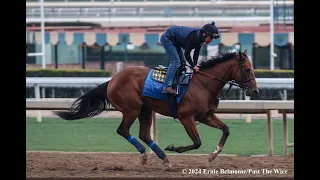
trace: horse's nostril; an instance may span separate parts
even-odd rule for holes
[[[259,90],[256,89],[254,90],[253,91],[254,94],[259,94]]]

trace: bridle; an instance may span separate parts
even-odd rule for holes
[[[240,59],[238,64],[234,65],[232,68],[235,66],[237,66],[237,69],[232,79],[236,79],[235,78],[237,74],[239,69],[240,69],[241,76],[241,80],[239,84],[234,81],[236,80],[227,81],[216,77],[207,73],[200,71],[198,71],[195,75],[205,88],[209,90],[211,93],[211,91],[206,84],[203,83],[197,75],[198,72],[200,74],[206,76],[215,80],[217,80],[225,84],[229,84],[229,87],[226,93],[221,97],[219,99],[225,98],[228,93],[233,86],[236,86],[240,88],[245,92],[249,89],[248,88],[246,84],[248,82],[255,79],[255,77],[250,78],[246,79],[246,77],[244,73],[243,72],[243,68],[242,64],[247,61],[249,60],[247,56],[244,54],[242,54],[246,57],[244,59]],[[239,57],[241,58],[240,54]]]

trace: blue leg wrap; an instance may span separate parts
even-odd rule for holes
[[[137,150],[141,153],[144,153],[146,149],[145,148],[138,140],[131,135],[132,136],[129,136],[127,140],[133,145],[135,146]]]
[[[159,158],[164,159],[166,155],[165,154],[158,146],[153,140],[150,144],[147,145],[156,153]]]

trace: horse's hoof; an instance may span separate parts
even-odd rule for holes
[[[173,144],[169,144],[171,145],[167,145],[169,146],[164,149],[165,150],[172,151],[172,150],[174,146]]]
[[[163,164],[170,169],[172,169],[172,165],[171,164],[167,158],[166,157],[163,161]]]
[[[209,156],[209,162],[213,161],[216,157],[217,157],[218,153],[210,153]]]
[[[147,161],[147,153],[145,152],[142,154],[141,155],[140,159],[141,157],[141,161],[142,165],[145,165]]]

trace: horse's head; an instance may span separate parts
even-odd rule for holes
[[[258,94],[259,92],[255,78],[255,77],[252,65],[248,57],[247,50],[243,52],[239,51],[237,55],[234,60],[236,61],[235,65],[232,66],[229,79],[236,81],[240,86],[240,87],[246,91],[246,96],[254,96]]]
[[[206,61],[203,61],[200,63],[200,71],[199,72],[207,76],[215,78],[215,79],[232,85],[236,85],[246,91],[246,96],[256,96],[259,92],[255,78],[253,68],[247,54],[247,49],[243,52],[239,51],[239,53],[217,53],[219,54]],[[202,72],[201,70],[205,70],[208,72]],[[211,73],[213,75],[207,75]],[[234,82],[231,81],[236,81]]]

